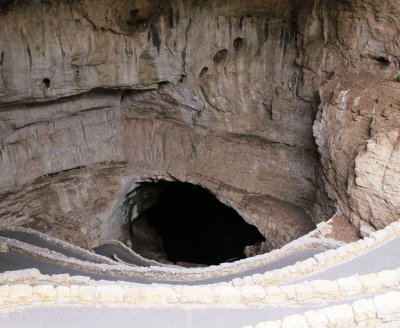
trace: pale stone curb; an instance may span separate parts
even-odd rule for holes
[[[86,261],[91,261],[95,263],[100,263],[115,264],[114,261],[106,257],[97,254],[92,251],[79,247],[67,242],[62,240],[32,229],[21,227],[10,227],[6,228],[2,228],[1,230],[9,231],[24,232],[38,237],[43,240],[69,251],[82,256],[88,260]]]
[[[282,283],[288,280],[292,280],[300,278],[310,273],[327,268],[320,263],[330,263],[329,266],[340,263],[353,257],[360,255],[360,244],[367,245],[368,243],[368,248],[362,248],[364,253],[366,249],[374,248],[392,239],[400,234],[400,221],[397,221],[384,228],[357,242],[344,245],[334,250],[330,250],[324,253],[317,254],[312,258],[281,269],[269,271],[263,274],[256,274],[242,278],[235,278],[229,283],[236,287],[255,286],[253,285],[268,287]],[[359,278],[348,278],[340,279],[336,282],[338,285],[338,290],[330,285],[333,297],[338,293],[343,296],[349,296],[361,293],[360,287],[364,293],[378,292],[377,291],[399,285],[400,276],[399,275],[400,269],[398,270],[386,270],[379,273],[363,276]],[[96,284],[97,282],[85,276],[77,276],[71,277],[67,274],[46,276],[41,274],[37,269],[22,270],[0,273],[0,284],[25,283],[45,283],[65,285],[68,284]],[[297,286],[298,292],[298,299],[307,298],[307,289],[312,288],[309,286]],[[178,275],[183,278],[186,275],[182,272]],[[206,273],[203,278],[208,278]],[[329,288],[327,286],[320,288]]]
[[[369,236],[354,242],[340,246],[336,249],[332,249],[319,253],[308,259],[280,269],[269,271],[263,274],[263,280],[257,275],[253,275],[251,281],[257,281],[256,284],[267,286],[284,284],[288,282],[302,278],[312,272],[315,273],[348,261],[369,251],[378,247],[400,235],[400,220],[392,223],[383,229],[373,232]],[[237,278],[232,281],[234,286],[243,286],[247,285],[248,277]],[[386,276],[387,280],[386,285],[397,284],[392,277]],[[379,290],[379,287],[375,284],[374,286]],[[380,274],[385,276],[385,273]]]
[[[294,315],[285,317],[278,321],[270,321],[262,322],[254,326],[248,325],[241,328],[293,328],[297,327],[310,328],[319,328],[324,327],[328,328],[341,327],[375,327],[390,323],[398,322],[400,318],[400,292],[389,292],[370,299],[360,299],[350,304],[344,304],[327,307],[316,310],[308,311],[303,314]]]
[[[235,284],[226,284],[193,286],[157,284],[149,285],[121,282],[96,282],[85,276],[53,275],[41,275],[39,271],[35,269],[7,272],[0,274],[0,300],[0,306],[4,307],[35,303],[110,304],[135,303],[164,304],[174,303],[187,304],[210,304],[214,303],[231,304],[280,304],[328,301],[379,292],[400,287],[400,268],[361,276],[353,276],[330,281],[326,280],[318,280],[280,287],[271,285],[265,286],[264,276],[275,277],[276,272],[283,276],[296,273],[298,271],[282,269],[266,273],[261,279],[260,275],[255,275],[255,280],[239,286]],[[370,240],[380,240],[380,243],[399,231],[400,223],[397,222],[388,227],[387,231],[372,234]],[[383,319],[395,317],[389,308],[377,308],[378,317]],[[318,264],[318,259],[326,262],[326,255],[302,262],[302,267],[311,267]],[[362,318],[367,315],[360,312],[358,317]],[[349,254],[348,248],[345,254]]]
[[[260,285],[255,285],[239,287],[235,287],[228,284],[191,286],[154,284],[150,285],[121,282],[111,282],[88,284],[87,277],[74,276],[64,280],[69,282],[65,285],[55,284],[50,281],[53,276],[47,276],[47,282],[41,279],[37,279],[37,283],[24,283],[14,280],[11,284],[0,285],[0,307],[9,306],[13,304],[28,304],[40,302],[45,303],[70,304],[122,304],[126,303],[163,304],[232,304],[265,305],[296,304],[338,300],[374,293],[378,291],[400,289],[400,268],[396,270],[386,270],[379,273],[362,276],[353,276],[331,281],[327,280],[317,280],[293,285],[264,287]],[[382,316],[386,315],[385,309],[379,309]],[[26,272],[37,276],[37,272],[33,271]],[[59,275],[55,275],[56,281],[60,281]],[[29,276],[21,274],[22,277]],[[361,313],[361,317],[366,315]]]
[[[118,280],[118,276],[132,278],[145,278],[161,280],[165,279],[170,280],[182,281],[183,284],[185,280],[199,280],[199,284],[204,279],[215,278],[235,274],[262,266],[294,253],[312,248],[322,248],[326,249],[339,246],[330,240],[321,240],[304,236],[297,240],[291,242],[279,249],[274,250],[268,253],[248,258],[232,263],[223,263],[217,266],[213,266],[202,268],[185,268],[173,266],[161,266],[139,267],[111,261],[110,263],[97,263],[79,260],[74,258],[70,258],[62,254],[16,240],[4,237],[0,237],[0,244],[5,246],[8,252],[31,257],[80,270],[98,274],[108,274],[112,273]],[[105,258],[89,252],[82,249],[81,251],[86,255],[90,254],[95,257]],[[253,276],[244,279],[245,283],[252,284]],[[258,275],[254,278],[260,280],[262,275]],[[48,238],[50,242],[54,242],[55,238]],[[62,243],[63,247],[65,242],[57,241],[57,243]],[[34,233],[41,236],[41,233]],[[2,282],[0,275],[0,283]]]

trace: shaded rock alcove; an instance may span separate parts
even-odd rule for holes
[[[235,210],[222,203],[209,191],[199,186],[188,183],[178,182],[159,181],[154,183],[144,182],[136,190],[136,197],[143,205],[144,209],[132,223],[130,231],[133,250],[146,257],[158,260],[166,260],[178,264],[182,262],[209,265],[213,265],[228,261],[238,260],[245,257],[244,250],[245,246],[263,242],[265,240],[256,227],[245,222]]]

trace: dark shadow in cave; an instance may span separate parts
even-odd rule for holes
[[[160,244],[164,253],[169,261],[174,263],[181,262],[214,265],[234,259],[240,259],[245,257],[243,250],[246,245],[251,245],[265,240],[256,227],[245,222],[236,211],[222,203],[209,191],[199,186],[188,183],[159,181],[153,183],[143,182],[136,190],[138,199],[147,204],[137,219],[132,222],[131,230],[132,244],[139,247],[132,247],[144,256],[139,240],[134,240],[134,235],[142,237],[147,235],[146,243],[149,244],[149,240]]]

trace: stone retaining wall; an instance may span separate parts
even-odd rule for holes
[[[315,255],[306,260],[298,262],[280,269],[268,271],[262,275],[258,274],[248,277],[234,279],[232,282],[234,286],[241,286],[255,284],[259,284],[264,286],[279,285],[302,278],[311,273],[315,273],[348,261],[367,252],[366,251],[374,249],[395,238],[400,235],[400,221],[396,221],[383,229],[373,232],[368,236],[355,242],[349,243],[334,249],[328,250]]]
[[[351,304],[343,304],[305,312],[304,314],[287,316],[281,320],[264,322],[257,324],[254,328],[318,328],[324,327],[328,328],[332,327],[382,327],[386,324],[391,324],[384,327],[400,327],[400,292],[388,292],[369,299],[361,299],[357,300]],[[245,326],[241,328],[253,328],[252,326]]]
[[[395,291],[400,288],[400,268],[361,276],[356,275],[335,280],[317,280],[296,284],[279,286],[270,284],[270,282],[281,283],[289,278],[293,279],[306,274],[350,259],[382,244],[400,235],[400,222],[396,222],[382,230],[372,233],[369,237],[317,255],[310,259],[295,264],[286,268],[218,284],[198,286],[155,284],[148,285],[117,281],[95,281],[83,276],[71,276],[67,274],[51,275],[43,275],[36,269],[7,272],[0,274],[0,308],[6,309],[37,305],[113,305],[146,304],[150,305],[193,304],[211,305],[216,304],[256,306],[286,306],[319,302],[328,302],[363,297],[386,291],[391,292],[368,299],[359,299],[350,305],[344,304],[306,312],[302,315],[289,316],[277,321],[260,323],[254,328],[329,327],[375,326],[400,319],[400,292]],[[287,272],[287,276],[281,273],[281,280],[277,279],[280,273]]]
[[[98,274],[113,275],[118,279],[118,276],[132,278],[146,278],[162,280],[166,279],[179,281],[192,280],[199,280],[220,277],[235,274],[261,266],[270,263],[290,254],[314,247],[325,248],[334,247],[332,242],[328,240],[327,241],[309,238],[289,244],[279,250],[273,251],[269,253],[242,260],[234,263],[224,263],[220,265],[203,268],[161,267],[156,266],[146,267],[135,267],[115,262],[112,264],[97,264],[68,257],[61,254],[15,240],[2,237],[0,237],[0,248],[6,251],[35,258],[40,260],[65,266],[79,270]]]
[[[97,254],[92,251],[87,250],[69,243],[57,238],[48,235],[32,229],[20,227],[10,227],[8,228],[3,228],[0,230],[6,231],[10,231],[23,232],[28,233],[37,237],[49,243],[57,246],[74,253],[83,257],[92,262],[97,263],[115,264],[115,261],[103,256]]]
[[[4,251],[11,251],[22,255],[26,255],[88,272],[107,274],[123,277],[157,279],[181,280],[183,284],[186,279],[199,280],[233,274],[269,263],[294,252],[312,247],[317,242],[313,239],[307,241],[292,243],[281,249],[270,253],[240,261],[238,265],[234,263],[225,263],[218,266],[203,268],[156,267],[134,267],[121,264],[113,265],[91,263],[69,258],[60,254],[14,240],[0,237],[0,248]],[[232,280],[231,284],[237,287],[249,285],[259,285],[264,286],[281,285],[288,281],[301,278],[311,273],[317,272],[349,260],[362,254],[369,250],[377,247],[396,237],[400,234],[400,221],[396,221],[383,229],[372,233],[363,239],[315,255],[308,259],[283,268]]]
[[[83,303],[98,304],[107,304],[107,292],[111,295],[119,295],[117,300],[110,303],[128,304],[133,303],[144,304],[214,304],[278,305],[284,304],[304,303],[339,300],[362,295],[400,288],[400,268],[393,270],[387,270],[367,275],[346,277],[335,280],[318,280],[280,287],[274,286],[265,287],[258,285],[235,287],[227,283],[199,286],[154,284],[148,285],[118,281],[114,282],[94,281],[87,277],[63,274],[49,276],[40,274],[39,270],[25,270],[17,272],[7,272],[0,275],[0,304],[6,307],[15,305],[19,306],[40,303],[43,297],[52,304],[79,304]],[[85,299],[89,291],[93,297],[89,301]]]
[[[319,280],[284,286],[275,286],[269,282],[281,282],[289,276],[293,279],[308,272],[314,272],[318,268],[334,265],[341,261],[355,256],[384,243],[398,235],[400,231],[400,222],[395,222],[384,229],[373,233],[368,237],[353,243],[316,255],[312,258],[288,267],[219,284],[198,286],[157,284],[145,285],[119,281],[111,282],[95,281],[83,276],[71,276],[67,274],[51,275],[43,275],[36,269],[7,272],[0,274],[0,303],[3,307],[27,305],[40,303],[43,297],[49,304],[80,304],[84,302],[92,304],[106,304],[107,294],[116,295],[110,303],[189,304],[210,304],[214,303],[233,304],[282,304],[329,301],[379,292],[400,287],[400,268],[361,276],[353,276],[330,281],[326,280]],[[89,302],[85,293],[92,295]],[[278,280],[280,272],[282,280]]]
[[[233,303],[238,296],[222,289],[212,297],[206,293],[198,294],[198,290],[191,287],[183,288],[180,294],[164,286],[135,288],[126,286],[107,285],[97,286],[63,286],[41,285],[32,286],[28,285],[2,285],[0,289],[0,308],[6,308],[36,305],[46,306],[71,304],[86,305],[100,305],[141,304],[162,304],[193,303],[193,296],[203,304],[222,303]],[[293,315],[285,317],[281,320],[258,323],[254,328],[307,328],[328,327],[367,327],[376,326],[400,320],[400,292],[393,291],[367,299],[359,299],[350,304],[342,304],[315,310],[311,310],[299,315]],[[253,299],[258,293],[251,293]],[[246,326],[242,328],[253,328],[252,326]]]

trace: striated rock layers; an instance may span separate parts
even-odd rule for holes
[[[400,61],[400,44],[397,39],[400,27],[399,4],[393,0],[313,1],[282,0],[228,1],[162,0],[132,1],[85,0],[17,1],[0,0],[0,226],[24,225],[57,235],[59,226],[76,232],[62,236],[73,241],[78,230],[89,247],[105,239],[127,239],[126,225],[140,213],[143,199],[126,207],[128,199],[137,199],[135,188],[141,181],[172,180],[186,181],[203,186],[257,227],[267,239],[270,248],[277,247],[311,230],[314,224],[328,219],[337,211],[359,227],[365,225],[380,228],[395,220],[400,213],[400,154],[399,145],[400,84],[394,81]]]

